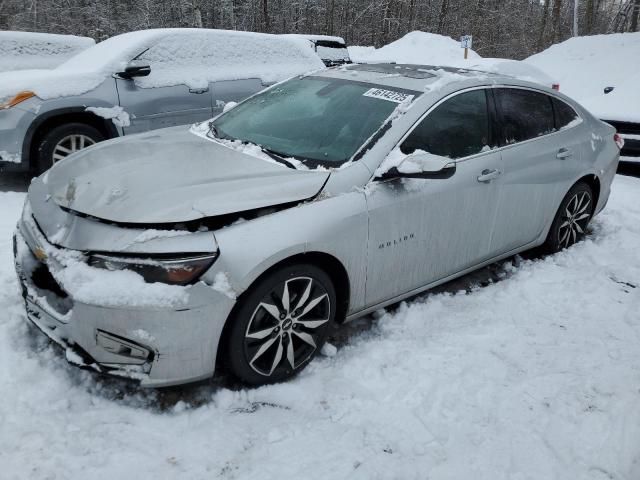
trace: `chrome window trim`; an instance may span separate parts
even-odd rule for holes
[[[486,90],[504,88],[528,90],[537,93],[541,93],[558,100],[569,106],[573,110],[580,122],[568,128],[553,131],[537,137],[514,143],[497,147],[490,150],[451,160],[456,163],[463,162],[492,153],[498,152],[547,137],[568,131],[581,125],[584,121],[583,117],[578,113],[574,107],[558,96],[550,93],[546,91],[537,89],[533,87],[505,84],[493,84],[491,85],[483,85],[465,88],[451,93],[444,97],[427,109],[411,127],[391,149],[387,154],[385,158],[394,150],[400,146],[413,131],[433,110],[446,101],[458,95],[471,91],[483,89]],[[378,166],[384,161],[384,157]]]

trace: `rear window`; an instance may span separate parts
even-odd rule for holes
[[[550,97],[542,93],[521,89],[495,89],[496,103],[501,115],[503,139],[506,144],[519,142],[534,138],[553,132],[555,127],[554,114]]]
[[[555,116],[555,125],[556,129],[560,129],[568,127],[573,122],[579,118],[577,114],[574,109],[564,102],[560,100],[553,98],[553,105]]]
[[[347,46],[338,42],[321,40],[315,42],[317,55],[324,61],[340,63],[346,63],[350,62]]]

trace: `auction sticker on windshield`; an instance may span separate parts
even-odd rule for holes
[[[362,95],[364,96],[382,99],[390,101],[397,103],[401,103],[414,97],[413,95],[390,90],[383,89],[377,88],[371,88]]]

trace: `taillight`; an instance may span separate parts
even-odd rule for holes
[[[552,85],[552,89],[556,90],[557,91],[561,90],[560,89],[560,84],[556,83],[553,83]]]
[[[617,133],[615,133],[613,138],[615,142],[619,149],[622,149],[624,145],[624,139]]]

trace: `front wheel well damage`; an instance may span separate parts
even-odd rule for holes
[[[275,271],[292,265],[301,264],[311,264],[323,270],[331,279],[334,284],[337,299],[336,312],[336,323],[343,323],[346,317],[348,311],[350,298],[350,280],[347,272],[343,264],[335,257],[329,254],[322,252],[307,252],[294,255],[278,262],[267,269],[258,276],[252,283],[237,299],[236,303],[227,318],[224,325],[217,351],[216,368],[222,366],[225,356],[225,351],[228,335],[230,328],[230,322],[243,298],[252,287],[265,277]]]

